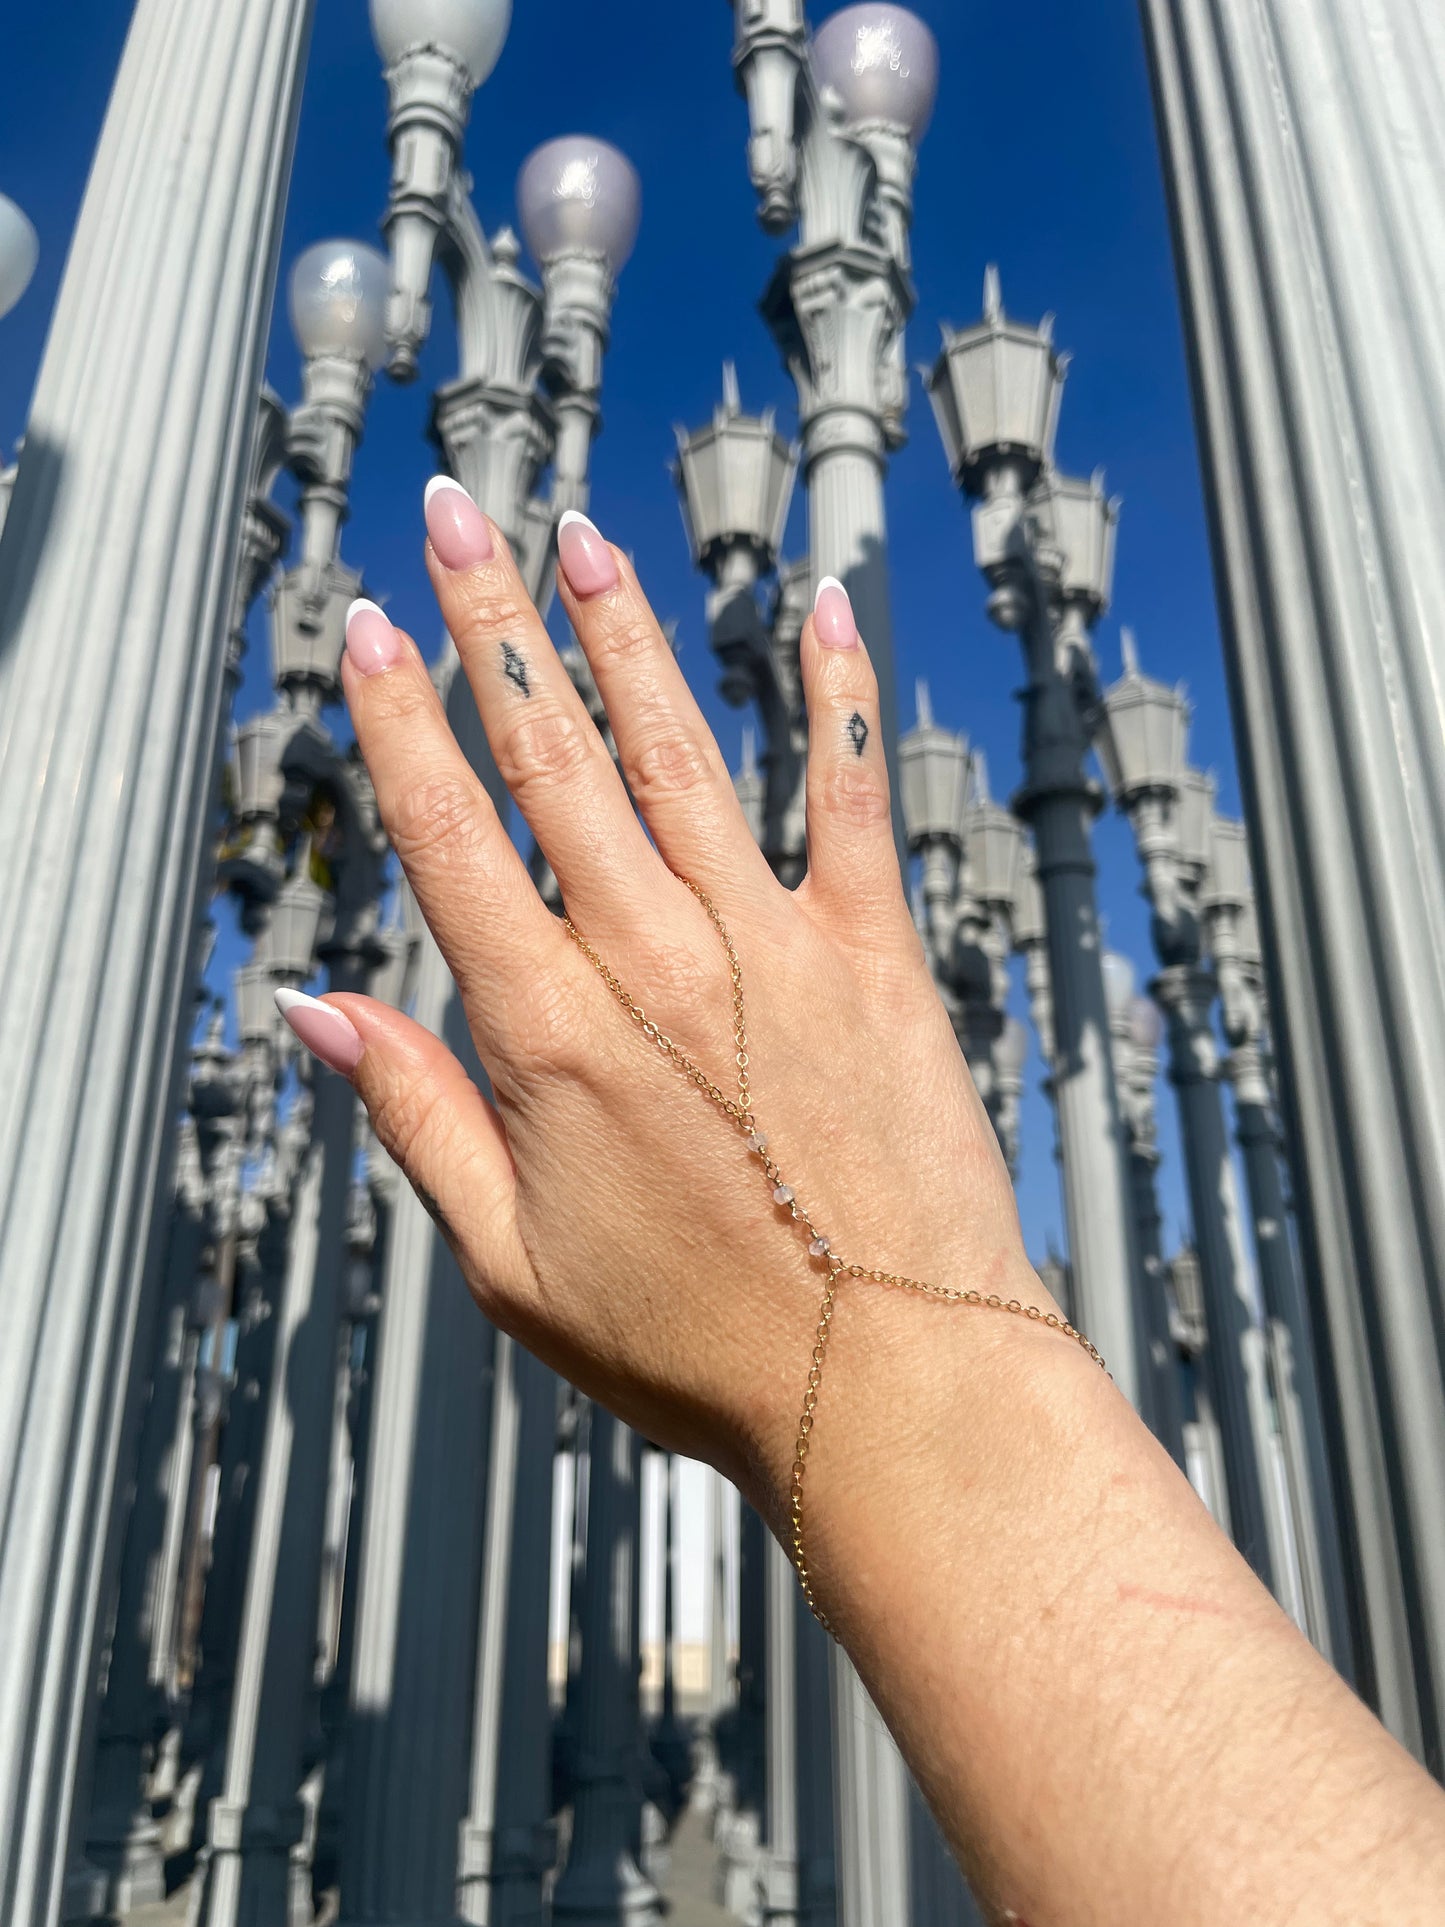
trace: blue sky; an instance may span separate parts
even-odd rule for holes
[[[1106,679],[1118,674],[1118,623],[1134,627],[1147,670],[1187,682],[1194,700],[1193,759],[1218,772],[1223,810],[1239,808],[1174,286],[1144,66],[1134,9],[1064,0],[988,9],[917,0],[941,44],[940,104],[920,156],[914,253],[920,304],[910,332],[910,361],[933,358],[941,319],[963,324],[977,316],[984,264],[998,262],[1007,310],[1028,320],[1055,311],[1057,340],[1072,353],[1057,452],[1074,472],[1102,465],[1123,502],[1114,605],[1097,638]],[[647,0],[605,10],[575,0],[520,0],[500,66],[475,102],[467,152],[487,228],[511,219],[516,169],[533,146],[558,132],[593,131],[623,147],[638,167],[645,195],[640,242],[622,280],[593,469],[593,516],[611,537],[633,550],[660,615],[680,618],[683,663],[734,759],[742,717],[721,705],[668,467],[674,421],[695,425],[712,412],[724,358],[737,361],[745,407],[774,406],[791,421],[791,387],[755,309],[777,249],[757,227],[745,166],[746,111],[732,84],[730,9],[717,0]],[[128,12],[112,0],[69,0],[64,9],[23,8],[9,24],[0,109],[0,188],[25,207],[41,234],[41,261],[31,293],[0,327],[0,451],[19,436]],[[987,750],[996,793],[1008,794],[1018,774],[1017,647],[987,624],[963,507],[950,486],[926,399],[915,383],[909,444],[895,459],[888,495],[899,679],[906,717],[916,675],[930,679],[937,716]],[[385,95],[362,0],[319,0],[282,261],[334,233],[373,239],[386,194]],[[344,554],[422,637],[435,632],[421,565],[420,492],[433,467],[426,393],[455,372],[449,317],[439,291],[437,324],[415,387],[379,387],[359,461]],[[1110,815],[1099,826],[1100,885],[1112,940],[1145,970],[1149,937],[1128,830]],[[1032,1061],[1019,1201],[1034,1255],[1062,1225],[1050,1133]],[[1169,1093],[1161,1086],[1162,1189],[1172,1235],[1184,1210]],[[297,397],[297,358],[279,305],[269,375],[286,400]],[[258,624],[239,709],[243,714],[270,701],[263,632]],[[800,496],[789,551],[803,544]]]

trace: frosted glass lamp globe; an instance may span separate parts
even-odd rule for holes
[[[535,150],[522,165],[516,188],[519,223],[532,256],[543,264],[567,252],[581,252],[602,256],[615,276],[626,263],[635,245],[640,220],[641,190],[635,168],[617,148],[592,136],[572,135],[551,140]]]
[[[812,62],[818,85],[833,89],[842,101],[846,119],[852,123],[881,122],[902,128],[915,145],[922,139],[932,116],[938,85],[938,51],[933,35],[924,22],[906,8],[876,3],[849,5],[823,22],[812,39]]]
[[[374,372],[386,361],[385,314],[392,272],[388,259],[366,244],[336,239],[312,245],[299,256],[292,271],[289,295],[290,316],[296,341],[307,359],[333,354],[362,362]]]
[[[466,67],[474,87],[481,85],[493,71],[505,43],[511,22],[511,0],[371,0],[370,12],[373,38],[385,64],[390,67],[416,46],[434,46],[451,53]]]
[[[1135,995],[1136,983],[1135,973],[1132,963],[1120,953],[1106,950],[1101,960],[1106,1005],[1111,1022],[1119,1025],[1128,1018]]]
[[[0,316],[5,315],[19,302],[29,284],[38,260],[39,244],[35,229],[21,209],[7,197],[0,193]]]

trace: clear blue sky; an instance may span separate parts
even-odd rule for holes
[[[1097,639],[1106,678],[1118,674],[1118,622],[1136,629],[1146,669],[1188,682],[1194,701],[1193,758],[1218,772],[1223,810],[1239,808],[1172,272],[1139,31],[1133,7],[1043,0],[1024,8],[915,0],[941,43],[941,98],[920,158],[914,250],[920,303],[910,334],[910,361],[932,359],[940,321],[975,318],[985,263],[999,262],[1007,310],[1027,319],[1054,310],[1059,343],[1073,353],[1059,437],[1060,463],[1077,472],[1102,464],[1123,502],[1114,610]],[[731,17],[722,0],[650,0],[606,9],[575,0],[515,0],[516,19],[496,73],[475,101],[467,155],[488,229],[510,219],[516,170],[533,145],[558,132],[598,132],[630,154],[644,182],[642,237],[621,284],[593,473],[593,514],[606,533],[633,550],[660,614],[681,618],[682,661],[734,757],[742,718],[719,703],[702,621],[702,583],[691,571],[668,469],[674,420],[693,425],[710,415],[724,358],[738,362],[745,407],[774,404],[789,421],[792,390],[755,308],[776,250],[756,226],[744,155],[746,113],[730,76]],[[0,86],[0,184],[35,220],[43,248],[35,285],[0,329],[0,450],[18,437],[129,10],[117,0],[69,0],[64,8],[21,8],[6,26],[7,60]],[[987,749],[996,793],[1008,794],[1018,773],[1017,647],[986,624],[963,508],[950,486],[926,400],[915,383],[909,444],[894,461],[889,502],[899,683],[908,716],[914,677],[928,676],[938,717]],[[386,194],[385,95],[362,0],[319,0],[282,264],[312,241],[338,233],[373,239]],[[442,299],[419,385],[378,390],[360,457],[345,556],[423,637],[434,631],[420,559],[420,493],[434,463],[426,436],[427,390],[455,372],[448,315]],[[1101,889],[1112,940],[1145,970],[1149,938],[1127,829],[1111,815],[1099,827]],[[1062,1219],[1036,1057],[1031,1064],[1020,1203],[1035,1256]],[[1164,1200],[1173,1231],[1183,1207],[1169,1092],[1160,1087]],[[286,400],[297,396],[296,355],[279,310],[269,376]],[[264,645],[253,647],[240,710],[270,701]],[[789,546],[803,542],[800,499]]]

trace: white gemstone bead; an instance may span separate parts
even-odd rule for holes
[[[824,1237],[818,1236],[811,1241],[808,1248],[810,1255],[818,1258],[829,1254],[829,1241]]]
[[[780,1183],[774,1187],[773,1194],[774,1202],[781,1206],[791,1205],[794,1199],[794,1192],[791,1186]]]
[[[768,1141],[765,1135],[755,1131],[749,1134],[750,1147],[761,1156],[766,1151]]]

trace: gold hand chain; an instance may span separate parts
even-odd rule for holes
[[[771,1185],[774,1203],[785,1208],[807,1235],[809,1256],[827,1266],[827,1283],[821,1302],[794,1452],[790,1496],[792,1559],[807,1603],[821,1625],[831,1632],[829,1620],[815,1598],[803,1538],[803,1480],[836,1298],[842,1278],[862,1279],[890,1288],[932,1296],[945,1301],[1001,1310],[1047,1325],[1076,1342],[1096,1364],[1107,1370],[1102,1356],[1087,1337],[1067,1321],[1036,1306],[971,1289],[959,1290],[844,1261],[816,1226],[775,1163],[752,1110],[742,974],[735,946],[713,902],[695,882],[680,878],[699,901],[719,935],[731,969],[738,1099],[729,1098],[706,1073],[647,1016],[596,950],[564,915],[564,928],[596,969],[628,1016],[684,1076],[739,1127]]]

